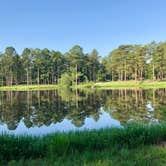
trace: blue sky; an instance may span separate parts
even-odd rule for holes
[[[78,44],[84,48],[84,52],[90,52],[94,47],[99,51],[100,55],[106,55],[113,49],[122,44],[144,44],[153,41],[166,41],[166,0],[0,0],[0,51],[4,51],[6,46],[14,46],[19,53],[26,47],[35,48],[47,48],[57,50],[64,52],[68,51],[73,45]]]

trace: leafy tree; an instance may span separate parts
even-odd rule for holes
[[[88,76],[87,76],[90,81],[92,81],[96,82],[97,78],[97,76],[99,69],[100,65],[98,51],[96,49],[92,49],[94,50],[89,54],[88,55],[87,65],[88,73],[87,71]]]
[[[70,75],[66,73],[62,74],[62,75],[59,81],[59,83],[60,85],[66,87],[70,87],[72,84],[72,80]]]
[[[58,79],[60,78],[61,74],[63,74],[65,71],[66,67],[65,65],[66,61],[64,57],[61,52],[57,51],[51,51],[51,71],[52,83],[58,83]]]
[[[31,79],[32,70],[31,72],[32,68],[32,50],[28,48],[26,48],[23,50],[22,57],[22,64],[24,68],[24,69],[26,72],[26,80],[28,86],[31,81],[32,83],[32,77]]]
[[[43,64],[43,60],[41,54],[41,50],[39,49],[34,49],[33,52],[34,66],[33,64],[34,69],[33,67],[34,73],[36,73],[37,77],[37,84],[40,84],[40,74],[41,68]],[[36,77],[35,75],[34,78]]]
[[[15,49],[12,47],[7,47],[5,51],[2,64],[3,66],[3,70],[5,75],[6,85],[11,85],[9,86],[13,85],[13,71],[15,66],[13,58],[17,54]]]
[[[76,87],[78,83],[78,72],[81,72],[82,71],[82,67],[84,56],[83,50],[80,46],[76,45],[74,46],[70,49],[68,54],[66,54],[66,57],[69,62],[70,66],[70,71],[72,71],[73,72],[75,76],[74,80],[75,82]]]

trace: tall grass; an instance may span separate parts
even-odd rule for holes
[[[122,128],[114,128],[97,130],[87,131],[81,131],[66,133],[56,133],[48,135],[42,137],[24,136],[18,136],[2,134],[0,137],[0,160],[6,160],[31,159],[47,157],[51,157],[52,156],[56,157],[60,156],[64,156],[68,154],[77,152],[80,153],[87,151],[88,152],[96,152],[110,149],[135,148],[146,145],[155,144],[159,143],[161,141],[166,140],[166,124],[146,125],[140,125],[132,124]]]
[[[45,146],[42,139],[40,137],[24,136],[16,136],[3,134],[3,135],[0,136],[0,160],[9,160],[14,159],[16,160],[22,158],[36,158],[41,157],[45,155],[45,150],[46,152]]]

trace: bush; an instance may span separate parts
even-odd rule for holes
[[[61,78],[59,80],[59,84],[60,86],[69,87],[72,85],[72,79],[70,75],[66,73],[65,73],[63,74],[62,74]]]

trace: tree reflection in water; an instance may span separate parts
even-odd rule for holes
[[[67,89],[63,90],[47,91],[37,91],[15,92],[10,91],[6,92],[0,92],[0,120],[1,124],[6,124],[9,130],[15,130],[22,119],[27,128],[36,126],[40,127],[40,126],[44,125],[48,126],[53,123],[62,122],[65,118],[71,121],[75,126],[79,127],[83,126],[87,117],[90,117],[97,121],[99,120],[101,112],[101,108],[106,112],[110,114],[113,118],[118,120],[123,125],[131,121],[144,122],[162,121],[165,120],[166,110],[166,89],[140,90],[142,89],[128,90],[104,90],[82,91],[78,91]]]

